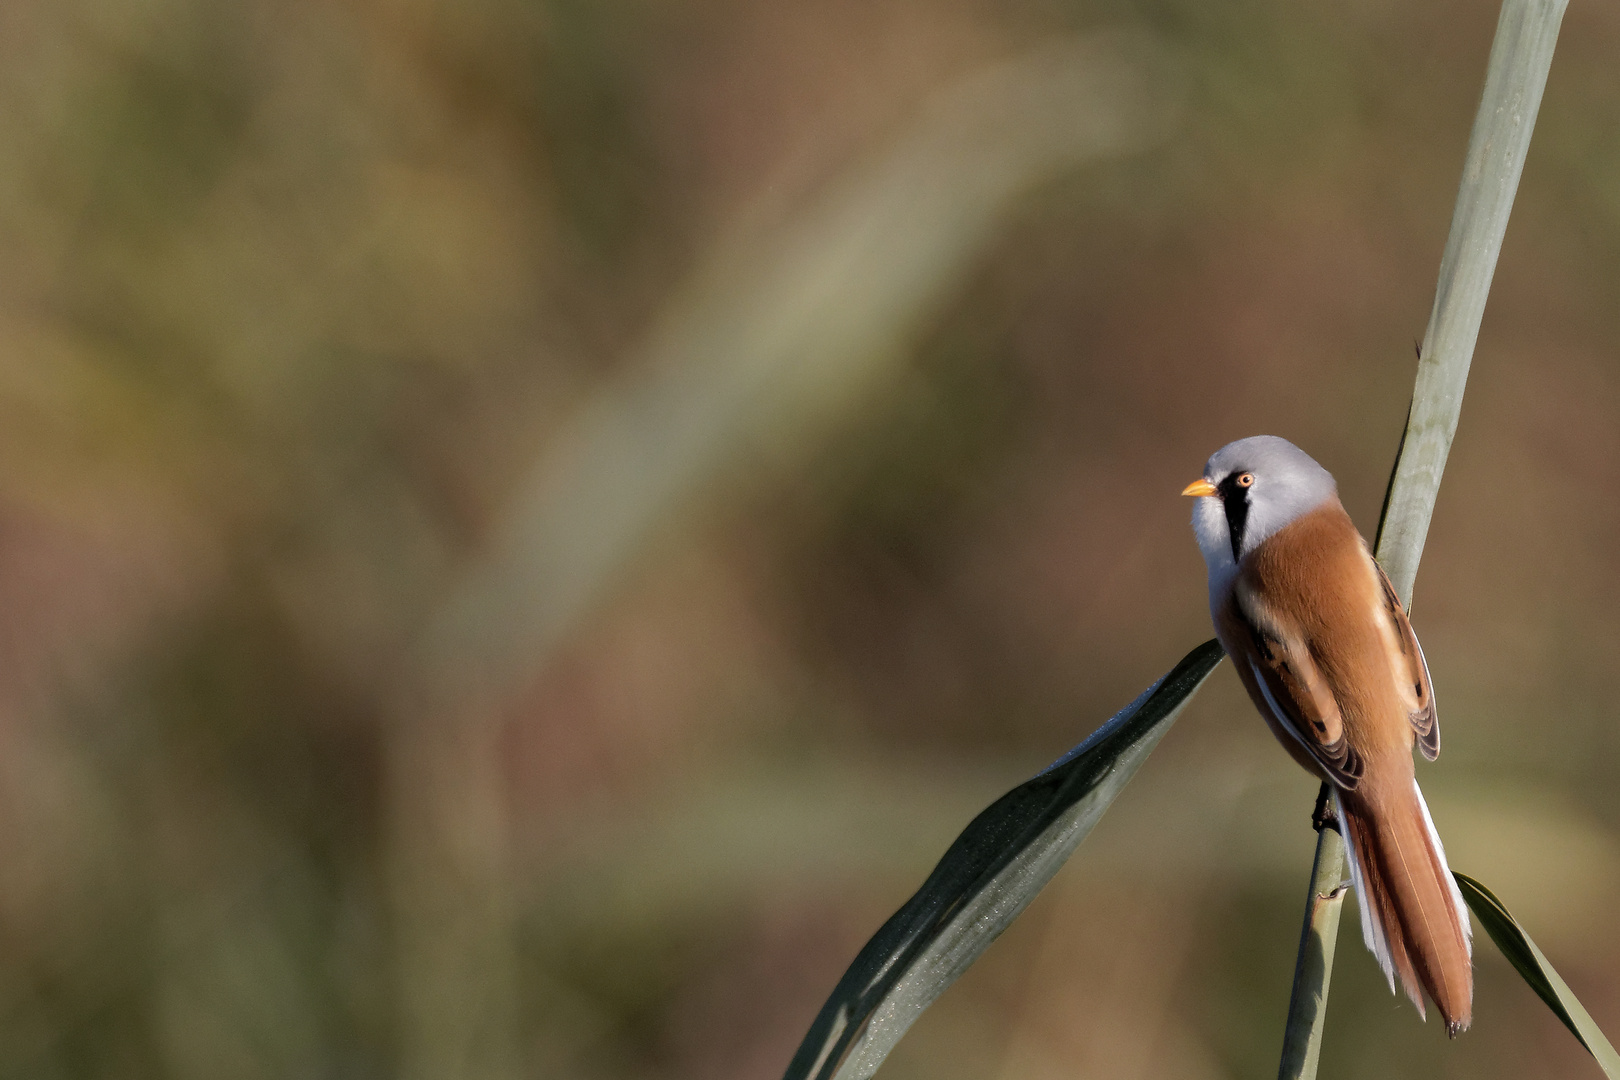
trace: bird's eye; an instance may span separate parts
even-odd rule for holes
[[[1252,473],[1246,472],[1239,475],[1236,479],[1236,484],[1240,487],[1247,488],[1253,485],[1255,478]]]

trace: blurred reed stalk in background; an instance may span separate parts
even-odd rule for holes
[[[399,688],[389,762],[405,1072],[415,1080],[500,1080],[518,1068],[512,890],[508,867],[510,827],[501,812],[500,706],[544,668],[551,651],[659,529],[668,527],[727,475],[766,463],[780,468],[885,380],[905,355],[904,344],[959,282],[1016,198],[1045,179],[1084,162],[1138,150],[1167,135],[1177,107],[1173,75],[1153,45],[1141,36],[1117,34],[1043,45],[934,95],[909,131],[776,223],[740,220],[675,295],[619,384],[586,403],[520,485],[485,554],[466,571],[402,668],[421,681]]]

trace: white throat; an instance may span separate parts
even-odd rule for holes
[[[1230,529],[1221,499],[1212,495],[1195,499],[1192,520],[1194,532],[1208,569],[1209,602],[1213,613],[1225,600],[1239,567],[1232,553]]]

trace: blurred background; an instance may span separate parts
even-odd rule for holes
[[[1204,571],[1178,492],[1226,440],[1266,431],[1296,440],[1337,475],[1350,512],[1370,535],[1399,436],[1497,9],[1481,2],[1119,0],[15,0],[0,16],[0,1078],[775,1078],[848,961],[979,809],[1084,736],[1209,634]],[[1620,792],[1620,506],[1620,8],[1578,0],[1570,7],[1498,274],[1413,607],[1440,698],[1446,754],[1419,772],[1454,866],[1483,879],[1515,910],[1611,1036],[1620,1036]],[[883,1074],[898,1078],[1242,1077],[1275,1069],[1310,859],[1313,782],[1280,751],[1223,668],[1053,886],[902,1043]],[[1595,1077],[1594,1064],[1486,943],[1480,949],[1475,1029],[1453,1044],[1387,991],[1347,912],[1323,1058],[1323,1077]]]

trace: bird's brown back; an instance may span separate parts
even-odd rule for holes
[[[1295,628],[1307,645],[1343,716],[1346,738],[1363,757],[1407,756],[1409,777],[1413,734],[1408,716],[1410,709],[1400,691],[1406,676],[1391,663],[1401,655],[1391,651],[1392,634],[1384,607],[1383,591],[1366,545],[1337,499],[1304,515],[1259,545],[1245,560],[1239,572],[1245,585],[1260,597],[1276,618]]]

